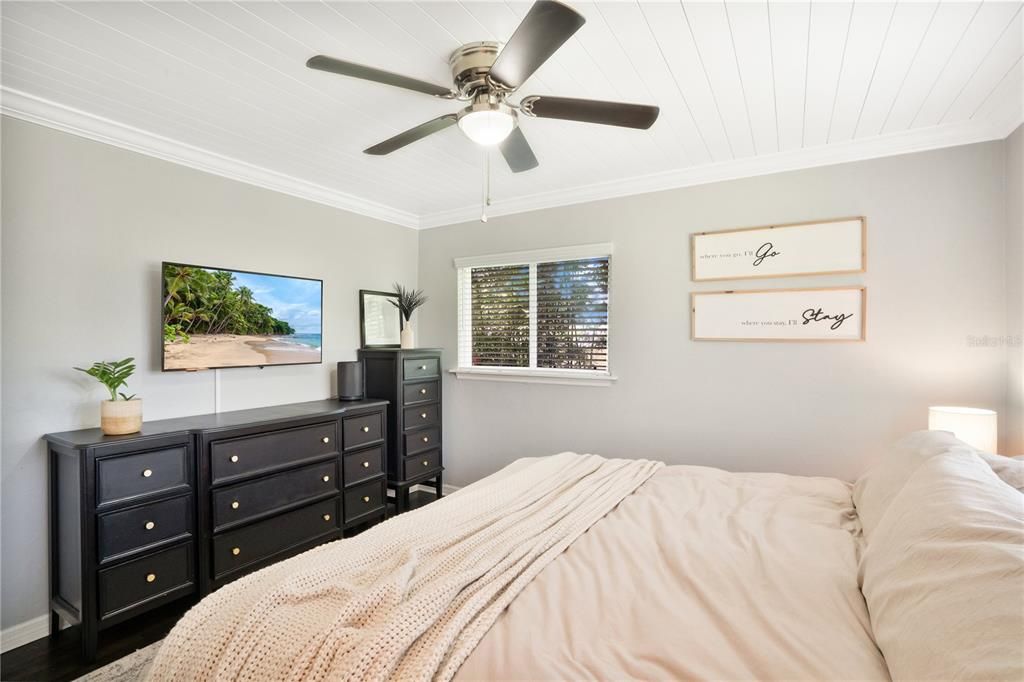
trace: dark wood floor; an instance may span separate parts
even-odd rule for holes
[[[16,681],[48,682],[53,681],[69,681],[112,662],[163,638],[191,604],[186,601],[169,604],[141,617],[100,632],[97,659],[89,665],[82,661],[80,653],[80,635],[77,627],[66,628],[55,638],[44,638],[5,653],[0,658],[0,679],[5,682]]]

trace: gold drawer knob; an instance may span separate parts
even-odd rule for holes
[[[142,476],[147,478],[152,476],[152,472],[153,473],[151,469],[146,469],[142,472]]]
[[[324,444],[326,444],[330,442],[330,438],[326,436],[321,439]]]
[[[369,468],[370,464],[368,461],[364,461],[362,464],[363,468]]]
[[[153,530],[155,527],[155,522],[149,521],[147,521],[144,525],[145,530]]]
[[[330,480],[330,476],[328,475],[324,475],[321,479],[325,482],[329,482]]]
[[[369,496],[365,496],[362,498],[364,503],[368,503],[370,502],[370,498]]]
[[[370,431],[370,427],[368,426],[365,426],[361,428],[364,433],[368,433]]]
[[[420,390],[420,394],[424,395],[427,393],[427,389],[425,388],[421,388]]]
[[[331,519],[331,515],[329,514],[324,514],[323,516],[323,520],[328,523]]]
[[[237,455],[233,455],[229,458],[232,463],[236,463],[239,461],[239,457]]]
[[[429,460],[423,460],[423,462],[422,462],[424,466],[429,466]]]
[[[240,554],[240,549],[239,547],[235,547],[230,551],[232,551],[232,555],[237,556]]]
[[[429,438],[428,436],[424,436],[422,439],[424,443],[425,443],[429,442]]]
[[[240,507],[240,503],[236,500],[231,502],[231,508],[233,509],[237,509]]]
[[[148,573],[146,577],[146,581],[149,583],[153,583],[156,579],[157,577],[155,573]]]
[[[427,365],[422,365],[418,368],[422,371],[426,371],[427,369]]]

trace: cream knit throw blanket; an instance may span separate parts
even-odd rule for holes
[[[537,460],[510,473],[500,473],[416,511],[395,517],[353,538],[327,544],[243,578],[215,592],[189,611],[166,638],[149,673],[149,680],[449,680],[505,608],[539,572],[578,537],[650,477],[663,464],[644,460],[609,460],[597,456],[565,453]]]

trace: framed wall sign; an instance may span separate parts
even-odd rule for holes
[[[399,310],[391,301],[398,301],[398,295],[391,292],[360,290],[360,332],[362,348],[379,348],[400,347],[401,321]]]
[[[695,340],[718,341],[864,341],[866,332],[866,287],[836,287],[832,288],[702,292],[692,292],[691,297],[691,338]]]
[[[862,217],[697,233],[691,235],[691,276],[693,281],[706,281],[774,277],[854,273],[866,271],[866,220]]]

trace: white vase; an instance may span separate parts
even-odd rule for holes
[[[135,398],[131,400],[105,400],[101,402],[101,431],[107,435],[120,435],[136,433],[142,429],[142,399]]]
[[[405,322],[401,331],[401,349],[415,349],[415,334],[411,321],[405,321]]]

